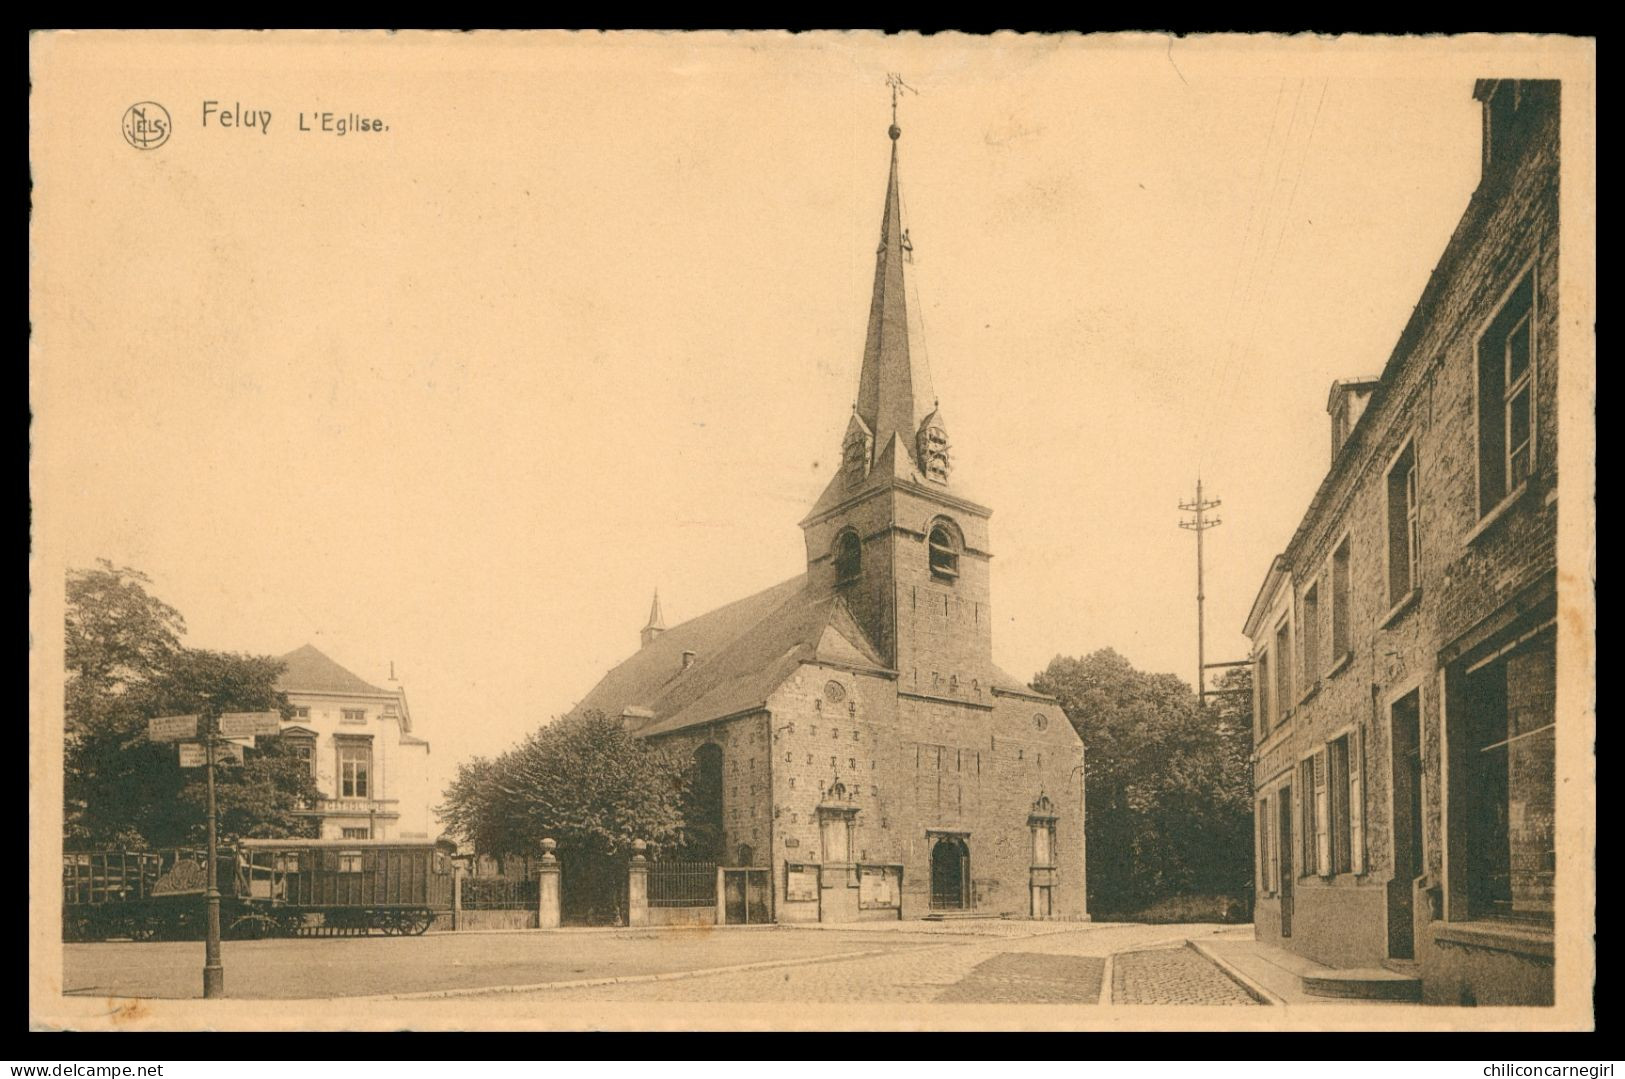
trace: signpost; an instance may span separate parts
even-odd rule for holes
[[[206,999],[225,996],[220,944],[220,895],[218,878],[217,817],[215,764],[221,747],[239,762],[243,761],[243,745],[226,740],[279,734],[279,714],[275,712],[225,713],[213,719],[194,715],[149,718],[148,737],[153,742],[179,742],[179,762],[182,767],[205,767],[206,773],[207,807],[206,944],[203,974],[203,994]]]

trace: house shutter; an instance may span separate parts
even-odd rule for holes
[[[1317,867],[1321,876],[1331,876],[1329,818],[1328,758],[1326,749],[1322,748],[1314,756],[1314,784]]]
[[[1259,801],[1258,835],[1257,850],[1259,895],[1268,895],[1271,891],[1268,876],[1269,850],[1269,800],[1266,798]]]
[[[1296,853],[1300,863],[1296,868],[1296,876],[1300,877],[1312,871],[1312,866],[1308,865],[1312,840],[1305,841],[1305,805],[1303,785],[1303,770],[1300,765],[1292,787],[1292,818],[1297,824]]]
[[[1349,762],[1348,766],[1349,782],[1350,853],[1351,871],[1356,874],[1364,874],[1366,861],[1365,842],[1365,809],[1363,793],[1363,770],[1364,744],[1363,727],[1356,727],[1349,736]]]

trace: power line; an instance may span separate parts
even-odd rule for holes
[[[1191,520],[1181,519],[1179,527],[1196,532],[1197,541],[1197,593],[1198,623],[1198,679],[1199,703],[1205,705],[1205,638],[1203,568],[1203,532],[1222,523],[1220,518],[1206,516],[1207,512],[1218,507],[1222,503],[1217,499],[1210,501],[1204,500],[1201,478],[1198,474],[1195,499],[1190,502],[1180,501],[1179,510],[1193,512],[1194,516]]]

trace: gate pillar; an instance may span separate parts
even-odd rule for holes
[[[556,841],[550,838],[544,838],[541,843],[543,852],[538,871],[538,929],[557,929],[560,924],[560,866],[553,852],[556,848]]]
[[[645,854],[646,843],[640,839],[633,843],[633,853],[628,869],[628,927],[644,926],[648,924],[647,881],[648,877],[648,865]]]

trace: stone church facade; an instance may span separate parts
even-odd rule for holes
[[[676,626],[665,627],[657,597],[638,652],[608,673],[577,708],[621,717],[630,731],[681,752],[717,796],[710,807],[722,864],[765,868],[768,916],[782,922],[888,919],[975,914],[1046,918],[1085,918],[1083,744],[1054,699],[999,670],[992,658],[989,509],[955,485],[947,421],[932,392],[927,368],[910,350],[903,270],[911,245],[901,222],[896,124],[857,400],[842,443],[841,467],[804,519],[806,571],[772,588]]]

